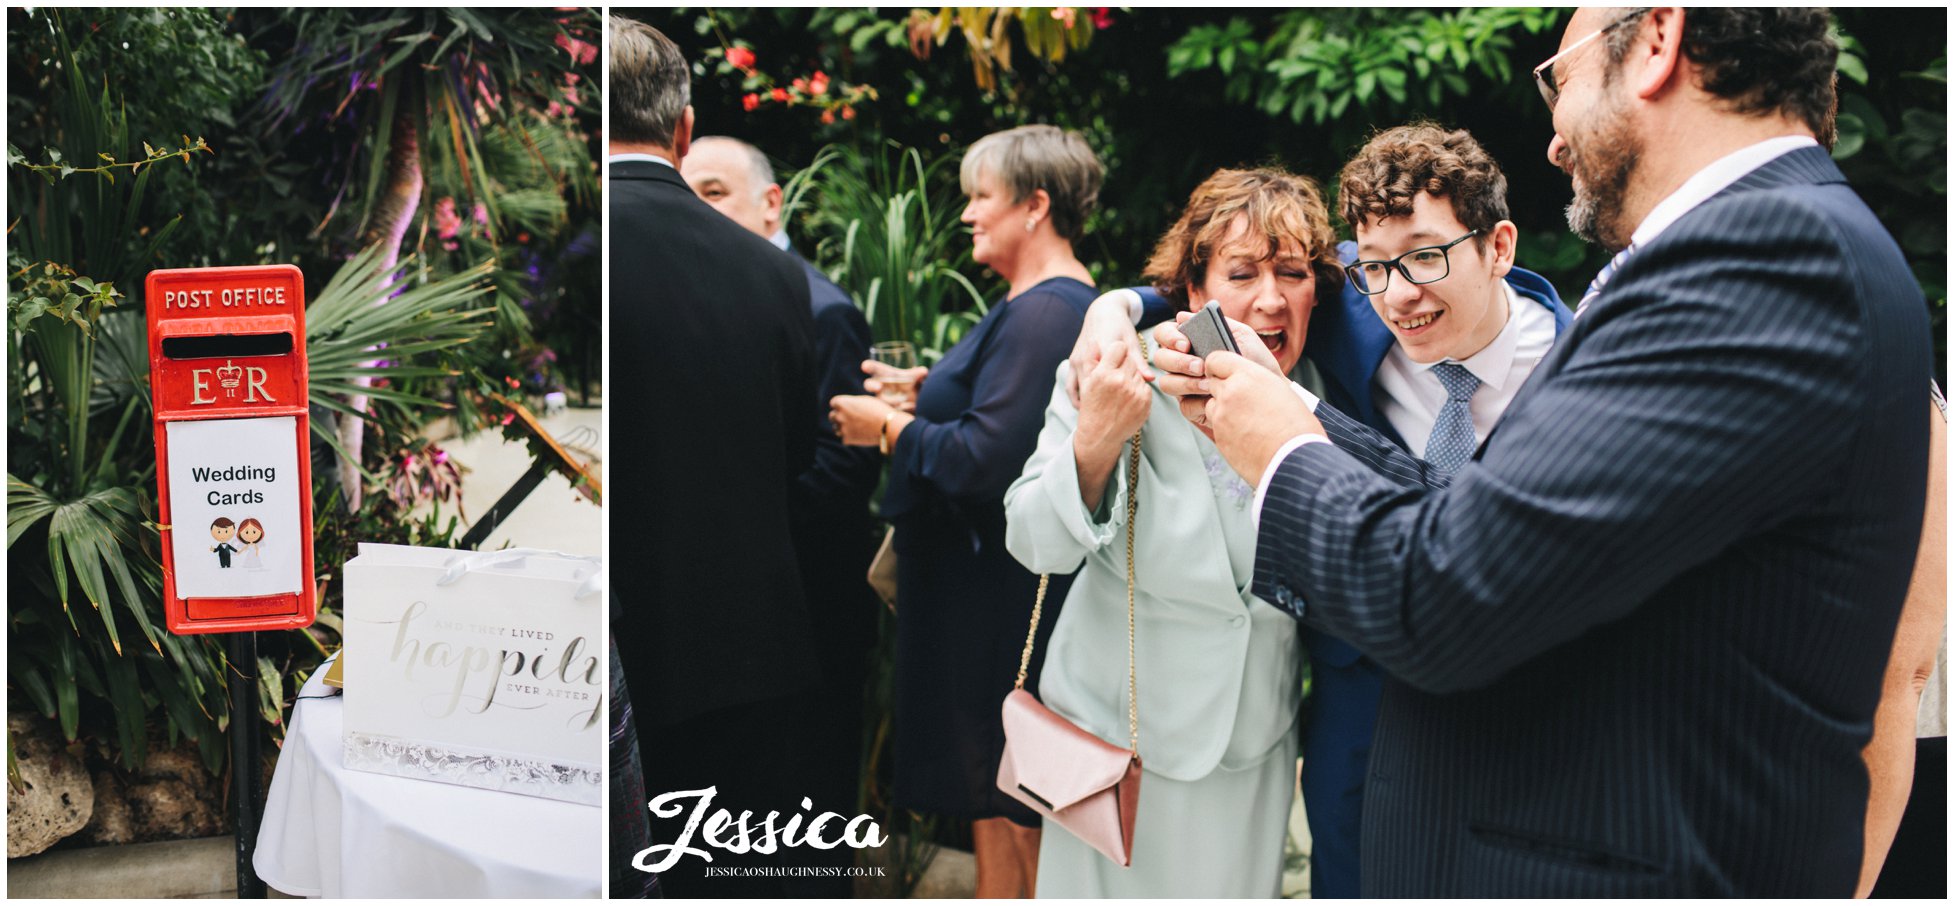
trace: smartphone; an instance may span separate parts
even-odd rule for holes
[[[1205,359],[1212,352],[1223,350],[1238,354],[1240,351],[1232,336],[1218,302],[1211,299],[1205,306],[1196,312],[1192,318],[1180,326],[1181,332],[1189,339],[1193,356]]]

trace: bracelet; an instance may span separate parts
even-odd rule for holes
[[[890,423],[898,412],[898,410],[891,409],[885,416],[881,429],[879,444],[880,453],[885,457],[890,454],[890,440],[888,432]]]

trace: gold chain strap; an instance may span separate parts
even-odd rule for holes
[[[1137,524],[1137,495],[1142,433],[1137,431],[1133,438],[1128,467],[1128,495],[1126,545],[1127,575],[1129,682],[1129,748],[1137,759],[1138,720],[1137,707],[1137,688],[1135,652],[1135,569],[1134,540]]]
[[[1137,526],[1137,491],[1143,431],[1135,431],[1128,466],[1128,492],[1126,546],[1127,566],[1128,640],[1129,668],[1129,747],[1135,758],[1138,758],[1137,745],[1138,734],[1136,661],[1135,654],[1135,566],[1134,543]],[[1143,334],[1138,337],[1143,362],[1147,361],[1148,345]]]
[[[1013,689],[1022,690],[1028,678],[1028,666],[1035,642],[1035,633],[1041,617],[1042,603],[1046,594],[1049,574],[1040,574],[1035,601],[1029,629],[1015,683]]]
[[[1137,758],[1138,722],[1136,661],[1135,656],[1135,588],[1136,584],[1134,546],[1137,515],[1137,493],[1143,429],[1132,437],[1127,471],[1128,485],[1126,547],[1127,574],[1129,699],[1129,748]],[[1021,690],[1027,681],[1029,661],[1033,651],[1036,633],[1042,614],[1042,604],[1047,592],[1049,574],[1040,574],[1032,616],[1014,687]],[[1147,344],[1142,337],[1141,343],[1143,355]]]

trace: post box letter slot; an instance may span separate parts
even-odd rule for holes
[[[293,337],[289,332],[259,334],[228,334],[205,336],[165,337],[161,342],[163,356],[173,359],[245,357],[291,354],[293,348]]]

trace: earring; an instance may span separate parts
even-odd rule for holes
[[[1033,232],[1036,224],[1036,218],[1028,218],[1025,224],[1025,228],[1027,232]]]

